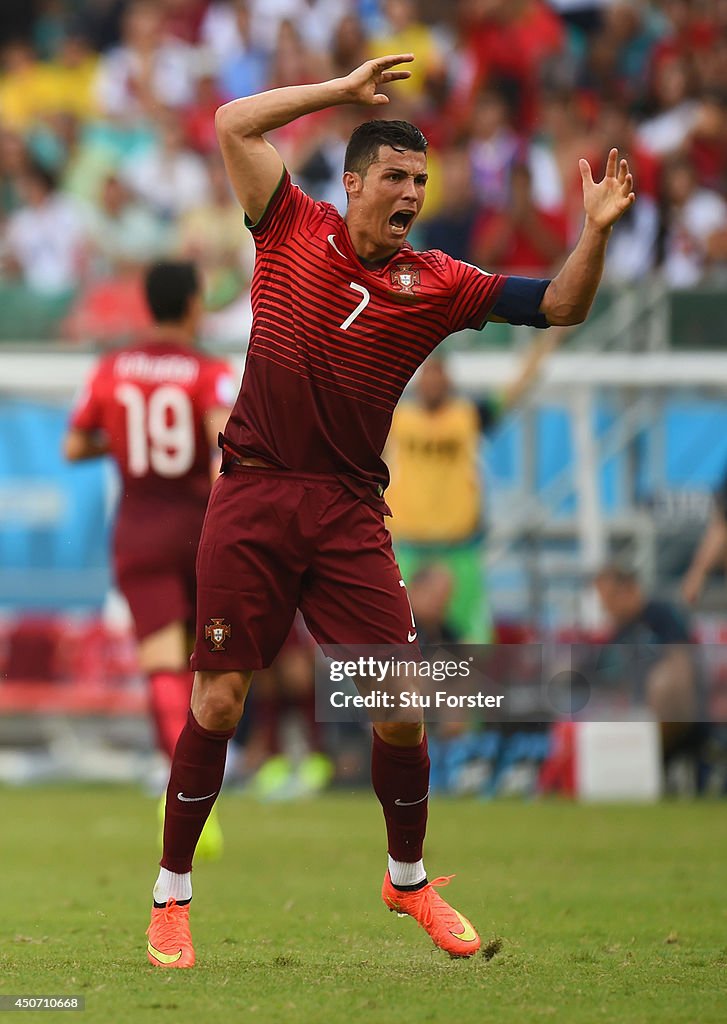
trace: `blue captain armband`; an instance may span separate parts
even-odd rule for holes
[[[496,301],[487,318],[498,318],[514,325],[522,325],[543,329],[551,326],[539,309],[550,281],[524,277],[508,276]]]

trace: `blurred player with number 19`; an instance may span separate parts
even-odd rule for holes
[[[237,388],[230,366],[195,349],[194,344],[203,310],[200,283],[193,263],[170,262],[153,265],[146,275],[146,296],[155,324],[148,335],[100,360],[73,411],[65,443],[66,458],[75,461],[111,454],[122,477],[122,493],[114,537],[114,564],[116,580],[130,608],[138,641],[140,665],[149,678],[151,705],[159,748],[171,762],[176,743],[187,717],[193,678],[188,666],[189,637],[194,631],[196,594],[195,559],[215,466],[210,462],[211,451],[226,420]],[[201,856],[220,854],[222,838],[214,816],[208,823],[197,850]]]

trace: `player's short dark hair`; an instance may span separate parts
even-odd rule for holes
[[[619,586],[629,587],[640,586],[640,582],[639,575],[632,565],[627,562],[613,561],[605,564],[599,568],[594,577],[594,581],[598,581],[611,582]]]
[[[179,322],[186,316],[190,302],[200,289],[200,281],[197,269],[192,261],[160,261],[150,266],[145,275],[145,291],[147,302],[154,320],[160,323]]]
[[[427,153],[428,141],[420,129],[405,120],[370,120],[358,126],[351,135],[346,151],[344,162],[344,171],[357,173],[364,178],[370,165],[376,161],[381,146],[385,145],[399,151],[411,151]]]

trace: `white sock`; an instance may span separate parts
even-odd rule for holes
[[[153,890],[153,898],[155,903],[164,904],[172,898],[178,901],[190,900],[192,896],[192,889],[191,872],[180,874],[169,871],[162,867]]]
[[[391,880],[395,886],[410,886],[422,882],[426,879],[426,873],[423,860],[415,862],[399,862],[388,856],[388,867]]]

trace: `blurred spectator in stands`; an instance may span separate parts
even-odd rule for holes
[[[613,87],[602,91],[602,95],[613,95],[613,89],[618,88],[622,95],[632,100],[642,92],[646,84],[652,51],[664,32],[665,26],[663,17],[650,5],[635,4],[627,0],[613,0],[603,9],[603,26],[599,36],[607,41],[615,53],[615,79],[607,84]]]
[[[717,4],[712,3],[704,4],[694,3],[694,0],[660,0],[659,6],[663,21],[661,37],[653,48],[651,56],[652,69],[676,57],[685,58],[688,62],[696,61],[696,72],[700,74],[700,65],[710,54],[719,33],[715,18]]]
[[[201,31],[202,43],[213,50],[222,66],[245,53],[253,54],[264,67],[279,44],[281,26],[288,21],[300,36],[304,46],[318,56],[327,55],[333,44],[333,38],[340,22],[352,12],[352,3],[347,0],[231,0],[231,2],[213,2],[206,12]],[[251,89],[234,95],[246,95],[260,89]]]
[[[657,203],[648,195],[639,195],[638,210],[633,205],[615,226],[610,240],[605,262],[603,280],[610,284],[630,285],[637,284],[652,273],[655,267],[657,258],[659,227],[659,209]]]
[[[387,53],[398,54],[413,53],[416,57],[415,62],[407,66],[411,73],[411,77],[402,83],[399,92],[404,96],[414,100],[422,95],[427,77],[432,74],[439,74],[442,64],[443,58],[432,29],[417,18],[417,7],[412,0],[383,0],[382,9],[386,22],[384,33],[369,40],[369,57]]]
[[[530,172],[527,166],[521,164],[513,167],[510,178],[508,202],[504,209],[485,213],[473,241],[474,263],[485,268],[522,276],[547,277],[555,273],[565,259],[568,250],[567,223],[563,213],[540,210],[534,205]]]
[[[339,77],[343,77],[359,66],[368,58],[369,48],[367,37],[362,22],[354,15],[348,14],[339,21],[332,38],[331,47],[332,73]]]
[[[87,246],[87,265],[90,274],[61,328],[63,335],[72,339],[108,341],[126,339],[132,332],[148,328],[150,320],[139,274],[140,267],[168,250],[171,242],[170,230],[148,206],[134,200],[116,173],[107,173],[100,188],[98,204],[88,200],[82,209]],[[91,201],[91,193],[85,197]]]
[[[161,16],[162,32],[164,37],[177,39],[189,44],[194,45],[199,42],[201,26],[209,0],[158,0]]]
[[[98,109],[96,93],[96,82],[99,66],[99,56],[91,48],[89,40],[79,31],[67,31],[59,40],[51,67],[54,75],[54,103],[51,109],[56,112],[68,114],[84,121],[96,116]]]
[[[687,153],[694,168],[699,185],[725,193],[727,186],[727,99],[725,95],[707,94],[699,100],[694,123],[686,145]]]
[[[254,43],[266,52],[272,54],[278,44],[281,23],[286,20],[296,23],[304,0],[249,0],[251,21]]]
[[[442,154],[442,192],[447,197],[446,203],[435,216],[424,221],[420,229],[422,234],[422,244],[424,248],[441,249],[457,259],[471,262],[475,260],[473,241],[481,208],[474,189],[472,166],[468,149],[462,146],[445,150]]]
[[[35,158],[57,174],[61,190],[76,197],[80,203],[98,203],[103,184],[109,173],[115,172],[122,161],[148,147],[152,138],[146,131],[137,129],[126,130],[103,121],[81,122],[73,114],[60,112],[48,116],[43,125],[35,129],[29,136],[29,146]]]
[[[280,23],[275,49],[272,54],[269,75],[268,88],[305,84],[317,81],[322,74],[328,74],[328,56],[325,56],[322,69],[320,57],[309,49],[295,23],[290,20],[285,20]]]
[[[18,209],[22,204],[20,189],[20,180],[28,167],[29,157],[21,134],[15,130],[4,128],[0,125],[0,225],[8,214]]]
[[[493,88],[487,88],[478,97],[471,117],[469,151],[474,185],[479,203],[486,208],[501,208],[506,204],[510,187],[510,174],[521,148],[520,141],[510,125],[509,108],[505,96]]]
[[[594,129],[594,140],[600,152],[605,156],[612,147],[617,147],[620,153],[627,155],[630,168],[638,185],[640,201],[645,195],[653,199],[658,199],[660,188],[661,160],[645,148],[637,133],[637,124],[627,104],[607,99],[601,103]]]
[[[102,57],[97,80],[97,98],[102,110],[107,116],[129,120],[152,116],[159,107],[185,107],[193,100],[192,48],[177,40],[163,38],[161,10],[152,0],[134,0],[124,11],[122,26],[122,42]]]
[[[604,154],[614,145],[627,156],[639,189],[639,200],[615,226],[609,242],[604,271],[604,280],[617,284],[635,283],[651,274],[656,265],[660,220],[658,203],[660,168],[659,160],[641,145],[635,133],[635,123],[624,103],[605,103],[601,109],[596,126],[596,135]]]
[[[649,77],[654,46],[665,32],[665,20],[653,6],[633,3],[628,0],[614,0],[603,6],[600,30],[589,38],[588,47],[581,61],[582,65],[577,79],[580,87],[588,93],[595,104],[602,98],[629,104],[636,102],[644,95]]]
[[[600,569],[594,580],[597,593],[612,630],[607,642],[606,652],[596,656],[601,678],[610,677],[626,687],[625,691],[636,704],[645,704],[661,724],[665,754],[670,754],[695,732],[694,721],[700,716],[697,682],[697,666],[691,650],[692,638],[688,621],[676,606],[664,600],[651,598],[644,591],[635,571],[617,564],[609,564]]]
[[[324,119],[315,120],[310,124],[308,135],[301,138],[296,149],[294,161],[290,165],[290,169],[303,190],[315,199],[332,203],[343,215],[346,207],[346,193],[341,180],[346,147],[351,134],[360,121],[360,111],[354,107],[345,105],[333,109]]]
[[[723,95],[727,94],[727,23],[722,28],[720,33],[715,39],[710,49],[701,53],[696,63],[696,71],[700,86],[703,90]]]
[[[110,174],[104,182],[98,206],[90,206],[87,212],[87,228],[92,268],[95,277],[108,277],[130,268],[136,270],[168,253],[172,239],[169,227],[147,206],[134,199],[128,189],[116,174]]]
[[[35,15],[32,27],[32,33],[29,38],[36,54],[42,61],[51,61],[67,31],[69,19],[73,17],[73,13],[68,6],[78,6],[72,1],[70,5],[67,0],[34,0]]]
[[[597,142],[589,133],[586,126],[583,109],[576,94],[568,89],[545,95],[542,106],[541,130],[530,146],[527,160],[531,174],[534,204],[540,209],[553,213],[566,212],[569,236],[571,243],[580,233],[583,218],[581,181],[578,166],[579,157],[586,157],[593,167],[602,165],[602,154]]]
[[[236,45],[219,54],[220,68],[217,81],[219,89],[225,100],[251,95],[263,91],[267,86],[269,71],[269,54],[253,41],[251,29],[250,0],[237,0],[231,9],[234,14],[234,23],[229,34],[235,39]],[[210,37],[210,45],[215,45]]]
[[[122,178],[136,194],[150,205],[159,216],[172,219],[191,209],[207,202],[209,195],[209,183],[204,162],[199,155],[186,148],[182,120],[174,110],[161,111],[157,121],[158,140],[152,148],[125,163],[122,170]]]
[[[306,84],[331,77],[328,55],[317,55],[308,49],[294,23],[285,19],[280,23],[276,47],[271,57],[267,89]],[[283,126],[275,132],[275,144],[282,156],[285,164],[293,166],[298,164],[298,148],[307,149],[310,134],[319,126],[327,123],[332,115],[330,108],[312,114]],[[387,116],[391,116],[387,108]]]
[[[597,105],[599,98],[605,95],[622,103],[629,103],[627,83],[619,78],[617,69],[618,59],[618,51],[615,41],[600,30],[590,39],[588,48],[582,56],[576,76],[575,84],[581,96],[587,97],[589,104]]]
[[[242,7],[247,17],[246,23],[249,27],[249,0],[212,0],[205,12],[200,27],[200,42],[203,47],[213,53],[219,67],[246,47],[247,43],[239,33],[238,12]]]
[[[355,7],[355,0],[301,0],[294,19],[305,45],[316,54],[330,54],[336,33],[342,19],[353,14]]]
[[[340,19],[352,11],[353,0],[250,0],[253,30],[255,43],[270,53],[276,47],[281,26],[284,21],[289,21],[297,27],[305,45],[321,55],[329,49],[333,35]]]
[[[645,148],[659,157],[674,153],[682,147],[693,129],[697,118],[698,105],[693,96],[693,84],[690,66],[686,59],[676,56],[659,64],[655,70],[653,88],[654,114],[640,125],[638,132],[639,139]]]
[[[86,249],[86,234],[82,215],[74,202],[56,191],[56,178],[38,163],[31,163],[24,171],[19,181],[23,206],[8,218],[6,236],[6,250],[2,268],[7,276],[19,276],[28,289],[47,296],[71,292],[77,288],[84,264]]]
[[[194,150],[202,154],[217,152],[218,148],[215,126],[215,115],[217,108],[225,102],[227,97],[223,96],[217,87],[216,78],[216,63],[213,53],[199,49],[195,52],[193,64],[194,70],[194,99],[184,112],[184,126],[187,144]]]
[[[470,102],[483,85],[495,81],[507,84],[516,114],[515,126],[518,130],[532,128],[537,116],[539,86],[547,66],[562,56],[566,38],[563,24],[554,12],[541,0],[461,0],[458,7],[460,46],[459,62],[461,67],[459,88],[464,102]]]
[[[22,39],[5,44],[1,57],[2,76],[0,76],[0,120],[8,127],[25,132],[44,116],[46,112],[55,108],[55,77],[51,67],[37,59],[30,44]]]
[[[391,471],[391,483],[386,496],[393,513],[391,528],[397,560],[407,585],[419,569],[434,564],[445,566],[455,582],[447,614],[447,624],[464,642],[486,642],[491,638],[492,624],[485,586],[483,517],[484,499],[479,460],[481,432],[491,430],[502,416],[519,402],[537,378],[542,362],[562,340],[563,332],[554,329],[527,351],[510,385],[499,395],[491,396],[479,405],[455,394],[443,361],[431,356],[420,369],[415,380],[415,397],[396,407],[385,454]]]
[[[202,274],[205,306],[208,311],[203,327],[204,336],[210,339],[235,343],[247,343],[252,317],[249,292],[255,255],[253,238],[244,226],[244,213],[231,191],[222,161],[218,153],[207,158],[207,168],[211,189],[210,199],[205,204],[191,209],[181,216],[178,227],[177,250],[180,257],[194,260]]]
[[[727,228],[727,203],[717,192],[699,187],[693,165],[686,157],[672,158],[665,167],[664,174],[663,218],[664,248],[662,270],[667,283],[676,288],[692,287],[700,282],[715,263],[721,262],[721,253],[717,244]]]
[[[629,567],[616,563],[609,563],[601,568],[594,578],[594,584],[602,607],[612,629],[609,639],[609,643],[638,644],[686,644],[691,642],[690,627],[684,614],[673,604],[668,601],[649,597],[645,592],[635,571]]]

